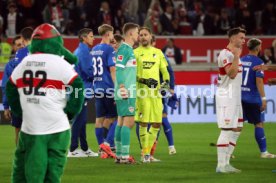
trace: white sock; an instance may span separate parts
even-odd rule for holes
[[[230,160],[231,156],[232,155],[235,148],[236,144],[241,132],[237,132],[231,131],[229,139],[229,144],[226,160],[226,164],[230,164]]]
[[[226,164],[226,158],[229,145],[229,138],[231,131],[221,130],[221,132],[217,141],[217,154],[218,162],[217,166],[220,167],[224,167]]]

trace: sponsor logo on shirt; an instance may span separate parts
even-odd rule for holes
[[[143,61],[143,69],[151,69],[155,63],[156,62]]]
[[[112,57],[113,62],[116,63],[116,58],[114,57]]]
[[[117,60],[119,61],[123,61],[123,55],[118,55]]]

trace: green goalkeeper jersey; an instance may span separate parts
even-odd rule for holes
[[[129,92],[129,98],[136,98],[136,60],[134,55],[133,48],[125,42],[120,45],[120,46],[117,52],[116,57],[116,72],[115,91],[115,100],[120,100],[122,99],[118,91],[120,85],[123,84],[125,87]]]
[[[168,65],[165,57],[161,50],[153,47],[152,46],[148,47],[144,47],[140,46],[138,48],[134,50],[135,57],[137,61],[137,77],[147,79],[152,78],[158,81],[158,85],[156,89],[155,88],[155,93],[157,93],[160,88],[160,72],[161,72],[164,79],[164,81],[169,79],[169,75],[167,69],[167,65]],[[145,85],[140,83],[137,83],[137,90],[141,88],[147,89],[149,88]]]

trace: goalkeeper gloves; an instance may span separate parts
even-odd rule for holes
[[[161,84],[161,87],[160,92],[162,96],[167,96],[165,95],[169,92],[170,86],[169,85],[169,81],[167,80],[165,81]]]
[[[152,78],[146,79],[142,78],[138,78],[140,79],[138,80],[140,84],[141,83],[146,85],[150,88],[156,88],[158,84],[158,81]]]

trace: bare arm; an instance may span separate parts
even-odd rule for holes
[[[265,96],[264,85],[263,78],[261,78],[257,77],[256,80],[256,84],[259,92],[262,99],[262,102],[261,111],[264,111],[266,108],[266,100]]]
[[[116,68],[117,67],[114,66],[110,67],[110,71],[113,83],[115,84],[116,72]]]

